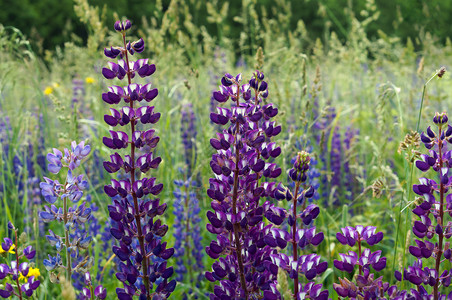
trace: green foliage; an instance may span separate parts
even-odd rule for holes
[[[443,43],[452,34],[450,26],[446,26],[452,10],[452,3],[438,0],[410,2],[402,0],[389,1],[377,0],[340,1],[330,0],[313,1],[267,0],[189,1],[171,0],[143,1],[71,0],[56,1],[52,0],[32,1],[26,0],[13,2],[3,8],[0,12],[0,24],[17,27],[33,39],[33,43],[36,49],[53,49],[57,46],[61,46],[66,42],[74,39],[73,33],[89,44],[101,44],[106,33],[104,25],[115,21],[115,13],[133,20],[138,29],[151,25],[153,30],[161,30],[165,35],[164,43],[198,43],[204,41],[205,33],[216,38],[222,47],[232,44],[235,54],[253,55],[258,47],[274,43],[275,40],[265,40],[270,32],[287,44],[293,43],[297,35],[306,41],[314,41],[319,37],[324,43],[329,37],[331,32],[336,32],[341,43],[352,40],[355,35],[354,30],[358,21],[362,27],[362,34],[372,41],[381,37],[381,32],[390,37],[397,37],[404,41],[409,39],[414,40],[418,49],[425,41],[424,35],[428,32]],[[98,16],[96,10],[102,10],[102,18]],[[156,42],[162,52],[162,41]]]

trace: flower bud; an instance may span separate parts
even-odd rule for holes
[[[447,114],[445,112],[441,113],[441,114],[437,112],[435,115],[434,119],[433,117],[433,122],[440,127],[445,124],[447,124],[448,120]]]

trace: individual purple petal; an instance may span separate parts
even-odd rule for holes
[[[10,270],[8,266],[9,265],[4,264],[0,264],[0,280],[5,278],[8,274]]]

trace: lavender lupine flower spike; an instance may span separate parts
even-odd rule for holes
[[[108,62],[108,68],[103,68],[102,73],[106,79],[127,79],[126,86],[111,86],[108,92],[102,95],[102,99],[109,104],[119,104],[122,100],[127,105],[118,109],[110,108],[111,115],[105,115],[104,121],[111,126],[126,126],[130,124],[129,134],[124,131],[110,131],[110,137],[104,137],[103,142],[106,146],[112,149],[131,149],[128,155],[122,155],[117,152],[110,156],[111,160],[103,163],[107,172],[115,173],[122,169],[130,177],[120,180],[112,179],[111,184],[104,187],[105,193],[114,199],[113,204],[108,207],[111,219],[117,223],[111,230],[112,235],[119,241],[119,246],[114,246],[113,251],[121,261],[116,277],[123,283],[124,287],[116,290],[118,298],[123,300],[132,299],[134,295],[139,295],[141,299],[166,299],[174,289],[176,284],[174,280],[167,282],[174,272],[172,267],[167,268],[166,260],[174,254],[174,248],[167,248],[167,243],[162,241],[162,237],[167,233],[168,227],[154,217],[164,214],[167,204],[161,204],[157,195],[163,190],[163,185],[156,182],[156,177],[136,179],[136,172],[146,173],[151,169],[156,169],[161,161],[161,157],[155,157],[152,151],[139,156],[137,151],[146,146],[151,150],[157,146],[159,139],[154,129],[142,131],[137,130],[138,123],[147,124],[154,124],[160,119],[160,113],[155,112],[153,106],[145,106],[137,107],[138,102],[151,102],[158,94],[158,90],[152,87],[152,83],[144,84],[132,83],[132,79],[138,76],[143,78],[152,75],[155,71],[155,65],[149,63],[148,59],[140,59],[136,61],[129,61],[130,55],[144,51],[144,43],[143,39],[133,42],[126,42],[126,31],[131,28],[131,22],[127,20],[124,22],[117,21],[114,27],[122,36],[123,46],[106,48],[103,53],[108,57],[114,59],[119,56],[118,63]],[[154,292],[150,292],[156,283]]]
[[[78,144],[74,141],[71,145],[71,150],[65,148],[63,152],[54,148],[52,153],[47,154],[48,166],[48,170],[54,174],[58,174],[62,168],[67,168],[67,175],[64,183],[44,177],[45,182],[40,182],[41,193],[44,198],[51,206],[45,206],[43,211],[38,214],[43,222],[48,222],[57,221],[64,224],[64,237],[58,235],[51,230],[46,237],[49,244],[56,247],[58,253],[56,257],[49,256],[49,259],[44,259],[43,263],[48,271],[56,271],[60,267],[66,269],[66,279],[70,282],[72,273],[78,269],[72,267],[72,254],[78,256],[79,250],[83,250],[87,249],[92,238],[87,235],[70,239],[70,233],[76,224],[83,224],[91,217],[91,208],[87,207],[85,203],[77,204],[83,195],[83,190],[87,189],[88,183],[83,179],[83,175],[76,175],[72,172],[77,168],[90,152],[91,148],[82,141]],[[65,248],[66,265],[62,264],[62,259],[59,253]],[[62,200],[63,207],[58,208],[54,205],[58,198]],[[52,282],[57,282],[57,276],[52,274]],[[69,207],[69,201],[75,203],[73,207]]]
[[[212,282],[220,281],[210,299],[252,299],[256,298],[279,299],[280,295],[276,288],[277,267],[269,257],[277,252],[264,242],[264,237],[273,233],[278,234],[278,229],[263,223],[264,214],[270,222],[280,225],[285,217],[285,212],[266,201],[263,205],[260,200],[265,197],[273,197],[276,183],[262,182],[263,177],[272,178],[278,177],[282,171],[276,164],[264,161],[279,156],[281,149],[270,139],[280,133],[281,127],[271,120],[279,112],[273,104],[262,105],[262,100],[268,96],[267,82],[263,81],[265,75],[257,70],[249,82],[242,83],[242,74],[235,76],[227,74],[222,78],[220,89],[213,94],[216,101],[222,103],[232,100],[232,108],[218,107],[217,112],[210,115],[212,122],[221,125],[229,125],[221,133],[217,133],[217,138],[209,140],[216,153],[212,157],[210,165],[216,177],[210,179],[210,187],[206,193],[212,199],[211,206],[214,211],[208,211],[207,216],[210,222],[207,226],[208,231],[218,236],[205,250],[211,258],[218,259],[212,266],[212,272],[206,272],[206,278]]]
[[[103,254],[106,254],[106,250],[96,249],[99,247],[90,247],[85,252],[89,257],[88,262],[85,257],[80,256],[73,258],[72,265],[79,268],[78,272],[72,274],[72,284],[75,289],[80,291],[78,298],[85,300],[91,299],[87,292],[88,290],[90,295],[93,294],[98,299],[106,299],[106,289],[101,285],[99,285],[95,288],[94,282],[91,281],[91,276],[88,269],[95,264],[94,257],[99,256],[97,263],[101,264]],[[99,223],[99,220],[92,214],[88,223],[82,224],[75,224],[74,232],[70,236],[71,239],[82,239],[85,235],[97,236],[102,227]],[[91,195],[86,196],[86,202],[90,207],[93,213],[100,209],[95,204],[91,202]],[[108,226],[103,230],[108,232],[108,236],[111,237]],[[108,239],[101,238],[104,243],[108,243]],[[99,293],[93,292],[97,290],[101,291]],[[90,174],[89,170],[87,170],[87,174]],[[98,253],[94,252],[98,250]],[[100,280],[100,277],[96,278]]]
[[[405,269],[403,279],[417,286],[419,290],[428,290],[428,286],[433,287],[432,299],[452,299],[450,289],[452,270],[448,270],[446,261],[452,262],[450,243],[445,240],[452,238],[452,195],[450,191],[452,184],[452,178],[449,170],[452,165],[452,151],[447,149],[447,144],[452,144],[452,126],[448,124],[448,118],[446,113],[436,113],[433,120],[438,130],[434,130],[429,126],[426,132],[422,132],[421,139],[427,149],[430,149],[430,154],[421,154],[421,160],[416,161],[416,167],[421,171],[425,172],[431,169],[438,174],[438,182],[428,178],[420,178],[420,184],[413,186],[413,191],[422,198],[417,199],[421,202],[412,212],[420,218],[414,222],[413,231],[414,235],[419,238],[415,240],[417,246],[410,246],[409,251],[416,259],[413,265]],[[428,259],[432,260],[434,268],[423,266],[423,261]],[[401,280],[403,275],[396,270],[396,279]]]

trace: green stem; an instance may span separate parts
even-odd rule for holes
[[[71,258],[71,254],[68,249],[70,248],[69,233],[70,229],[65,225],[68,223],[68,214],[67,201],[67,197],[66,197],[64,198],[63,199],[63,218],[65,234],[66,257],[66,281],[67,279],[70,284],[71,282],[71,275],[72,271]],[[68,183],[66,179],[65,190]]]
[[[425,96],[426,92],[426,88],[430,81],[432,80],[438,75],[439,71],[435,71],[437,72],[425,83],[424,82],[420,107],[418,117],[416,129],[416,131],[420,131],[419,130],[421,115],[422,110]]]
[[[94,294],[94,289],[91,283],[89,286],[89,287],[91,295],[91,300],[95,300],[96,298]]]

